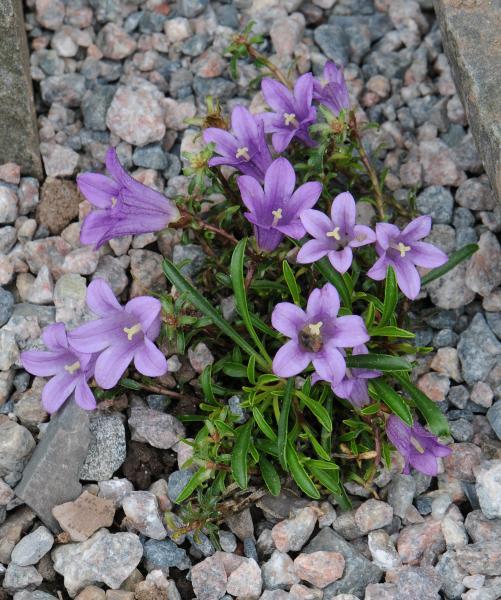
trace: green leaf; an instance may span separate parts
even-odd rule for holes
[[[346,357],[346,367],[353,368],[373,369],[386,372],[401,371],[410,371],[412,367],[409,362],[402,358],[397,356],[381,354],[368,354],[353,355]]]
[[[337,478],[331,471],[320,469],[309,462],[308,467],[310,472],[319,482],[325,488],[334,495],[337,501],[343,510],[347,510],[351,508],[351,503],[346,495],[343,487],[339,481],[339,475]]]
[[[276,442],[277,438],[276,434],[271,427],[266,421],[261,411],[258,407],[253,407],[252,411],[254,419],[257,425],[264,435],[271,441]]]
[[[201,467],[191,478],[181,492],[178,497],[174,500],[176,504],[180,504],[190,496],[195,490],[197,488],[210,477],[210,472],[205,469],[205,467]]]
[[[390,322],[390,321],[394,315],[395,310],[398,300],[399,293],[394,269],[388,265],[385,283],[385,294],[383,307],[383,311],[381,316],[380,325],[382,326]]]
[[[233,477],[240,488],[245,489],[247,488],[248,480],[248,461],[247,459],[251,440],[252,420],[249,420],[237,430],[235,443],[231,457],[231,465]]]
[[[221,435],[227,435],[233,437],[235,433],[233,429],[223,421],[219,419],[214,419],[213,423],[216,428]]]
[[[290,442],[287,442],[286,449],[287,465],[294,480],[298,486],[305,494],[314,499],[320,499],[320,494],[315,485],[307,473],[300,461],[296,451]]]
[[[451,255],[447,263],[430,271],[422,278],[421,283],[424,286],[442,276],[451,270],[460,263],[473,255],[479,248],[477,244],[468,244],[455,252]]]
[[[305,394],[297,389],[295,393],[300,399],[316,417],[318,421],[328,432],[332,432],[332,422],[328,412],[320,403]]]
[[[360,410],[360,413],[367,416],[375,414],[380,410],[380,406],[379,402],[377,402],[366,406]]]
[[[377,337],[375,336],[386,337],[392,337],[410,339],[415,337],[415,334],[411,332],[401,328],[393,326],[378,326],[372,329],[370,327],[368,332],[371,337]]]
[[[282,263],[283,273],[284,277],[294,303],[298,306],[300,306],[300,289],[293,272],[288,262],[285,259]]]
[[[217,405],[218,403],[215,398],[213,391],[211,376],[212,367],[211,365],[207,365],[200,376],[200,382],[203,394],[207,402],[213,404]]]
[[[328,259],[324,257],[321,260],[314,263],[315,268],[320,272],[322,276],[336,288],[340,296],[342,303],[347,307],[351,307],[351,294],[342,276],[333,268]]]
[[[271,359],[255,330],[252,322],[247,302],[247,293],[245,287],[243,270],[244,266],[245,250],[247,242],[247,237],[239,241],[232,254],[230,266],[230,273],[235,299],[237,309],[250,335],[266,362],[271,364]]]
[[[275,468],[271,462],[262,454],[261,454],[259,458],[259,464],[261,473],[265,484],[268,489],[273,496],[279,496],[281,489],[281,485],[280,478]]]
[[[402,387],[409,395],[415,403],[418,410],[422,414],[429,426],[432,433],[438,436],[446,436],[450,435],[449,427],[447,419],[436,404],[436,403],[429,399],[426,395],[413,385],[405,375],[400,373],[395,373],[393,376],[398,380]]]
[[[374,379],[370,381],[369,386],[374,392],[378,399],[386,404],[390,410],[409,426],[412,426],[413,420],[411,412],[409,407],[401,396],[386,383],[380,379]]]
[[[256,360],[255,361],[255,356],[251,356],[249,359],[246,372],[246,375],[249,382],[254,385],[256,382],[255,364]]]
[[[134,380],[127,378],[121,378],[119,382],[119,385],[127,389],[136,390],[141,390],[142,386],[141,383],[138,382]]]
[[[230,377],[235,378],[245,378],[247,375],[247,369],[244,365],[240,363],[230,362],[229,361],[224,363],[222,369],[225,374]]]
[[[257,361],[264,369],[268,369],[269,365],[267,361],[237,332],[236,332],[212,305],[208,300],[204,298],[180,272],[174,264],[169,259],[164,259],[163,266],[164,273],[169,280],[177,289],[181,293],[186,293],[191,303],[206,316],[211,318],[212,322],[226,335],[237,344],[250,356],[254,355]]]
[[[283,400],[280,412],[280,416],[278,424],[278,438],[277,443],[279,455],[279,460],[281,465],[284,470],[287,470],[287,451],[286,453],[289,421],[289,416],[292,399],[294,384],[294,379],[290,377],[287,381],[284,393]]]

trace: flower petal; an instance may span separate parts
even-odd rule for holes
[[[354,315],[340,316],[336,320],[332,339],[338,347],[353,347],[366,342],[370,340],[364,321],[360,316]]]
[[[274,228],[276,229],[285,235],[286,235],[293,239],[298,240],[302,239],[305,236],[306,232],[299,219],[295,220],[297,221],[282,225],[278,225]]]
[[[310,362],[309,354],[303,351],[295,340],[290,340],[278,350],[273,361],[273,373],[280,377],[290,377],[298,374],[307,368]]]
[[[327,237],[326,234],[330,231],[334,229],[334,225],[327,215],[318,210],[310,209],[306,209],[301,213],[300,218],[302,223],[306,230],[311,236],[322,240]]]
[[[114,318],[104,318],[85,323],[73,330],[68,334],[68,338],[70,346],[79,352],[90,354],[101,351],[113,342],[118,340],[123,337],[122,324]]]
[[[305,312],[299,307],[294,304],[286,302],[281,302],[276,305],[272,313],[271,320],[272,326],[278,331],[284,335],[291,338],[295,338],[304,325],[307,318]]]
[[[294,87],[294,95],[298,112],[297,117],[301,120],[307,116],[311,106],[313,90],[313,77],[311,73],[305,73],[298,78]]]
[[[325,256],[330,250],[328,243],[322,240],[318,239],[314,239],[305,243],[301,248],[298,253],[297,258],[297,262],[302,264],[306,264],[315,262],[319,260]]]
[[[42,392],[42,406],[50,415],[59,409],[74,390],[78,380],[78,376],[64,372],[50,379],[45,385]]]
[[[390,441],[407,461],[410,453],[410,444],[411,428],[406,425],[400,418],[392,414],[389,417],[386,423],[386,433]]]
[[[358,378],[352,379],[353,383],[351,392],[349,396],[349,401],[356,406],[360,408],[370,403],[370,399],[368,393],[367,383],[365,381]]]
[[[235,158],[235,154],[238,147],[238,143],[234,136],[225,130],[211,127],[204,130],[203,135],[204,141],[207,143],[214,143],[216,150],[218,153],[231,158]]]
[[[284,152],[288,146],[295,135],[297,130],[291,129],[293,130],[277,131],[272,132],[272,143],[274,150],[278,153]]]
[[[335,197],[331,208],[331,217],[334,224],[340,227],[341,231],[346,233],[351,232],[355,224],[356,214],[356,210],[355,201],[351,193],[347,192],[343,192]]]
[[[369,227],[364,225],[355,225],[353,229],[354,238],[351,240],[349,245],[352,247],[358,247],[372,243],[376,241],[376,235],[374,231]]]
[[[384,254],[378,258],[378,259],[370,269],[367,273],[369,277],[377,281],[385,279],[387,272],[387,268],[391,261],[387,258],[385,254]]]
[[[144,343],[139,346],[136,351],[134,357],[134,365],[137,370],[144,375],[151,377],[158,377],[164,375],[167,371],[167,362],[165,357],[162,352],[158,349],[152,341],[145,337]]]
[[[407,241],[416,241],[425,237],[429,234],[431,230],[432,220],[430,216],[426,215],[417,218],[411,221],[403,230],[401,235],[403,240]]]
[[[51,350],[56,351],[64,349],[68,349],[68,343],[66,329],[64,323],[54,323],[45,327],[42,334],[42,339],[47,348]]]
[[[340,306],[340,302],[339,295],[335,287],[332,284],[328,283],[321,288],[313,290],[308,299],[306,312],[309,319],[315,319],[321,316],[328,316],[330,320],[334,321],[336,319]],[[328,323],[324,323],[324,325],[329,325]]]
[[[321,356],[314,357],[312,361],[316,372],[322,380],[329,382],[333,386],[339,385],[346,373],[346,366],[345,359],[339,350],[332,344],[328,343],[324,348],[324,351]]]
[[[254,214],[258,220],[264,224],[272,223],[273,217],[271,213],[272,208],[266,213],[267,207],[263,190],[259,182],[253,177],[246,175],[244,175],[237,178],[237,182],[242,198],[243,202],[250,212]]]
[[[85,410],[94,410],[96,407],[96,401],[94,396],[89,386],[84,377],[81,377],[78,381],[75,390],[75,401],[78,406]]]
[[[272,163],[265,174],[264,191],[267,203],[272,208],[276,208],[281,207],[285,209],[284,205],[290,198],[294,190],[296,178],[294,170],[290,162],[284,158],[277,158]]]
[[[160,323],[161,304],[158,299],[148,296],[142,296],[131,299],[124,307],[125,312],[131,314],[140,322],[143,333],[149,332],[152,334],[158,330],[155,338],[159,335]],[[153,337],[147,336],[151,339],[155,339]],[[153,324],[156,326],[152,328]]]
[[[264,78],[261,83],[261,89],[264,97],[268,105],[276,111],[282,113],[286,112],[290,113],[294,112],[294,99],[291,91],[284,85],[271,78]]]
[[[104,317],[113,315],[118,311],[122,312],[124,310],[117,299],[108,283],[103,278],[97,278],[90,283],[87,289],[86,300],[87,305],[97,316]]]
[[[104,389],[111,389],[116,385],[134,357],[134,353],[135,347],[130,344],[124,343],[117,343],[103,351],[99,356],[96,363],[95,372],[94,376],[98,385]]]
[[[254,232],[258,246],[262,249],[270,252],[276,249],[282,240],[284,236],[281,232],[274,228],[273,229],[261,227],[257,225],[254,225]],[[248,218],[248,212],[244,215]]]
[[[328,254],[328,258],[332,265],[339,273],[344,274],[348,270],[352,263],[353,259],[353,253],[351,248],[348,246],[343,249],[338,251],[331,250]]]
[[[90,245],[97,249],[109,240],[113,238],[113,235],[109,235],[111,224],[109,211],[101,210],[97,210],[88,214],[85,218],[82,224],[80,234],[80,242],[85,245]]]
[[[418,296],[421,286],[421,282],[419,274],[416,268],[410,260],[400,259],[394,260],[394,267],[398,285],[403,294],[412,300]]]
[[[412,467],[421,472],[427,475],[432,476],[436,476],[438,472],[438,462],[436,457],[430,452],[420,453],[412,447],[410,453],[409,461]]]
[[[441,250],[430,243],[422,242],[413,242],[410,250],[406,255],[415,265],[428,268],[434,268],[442,265],[446,263],[448,259],[447,255]]]
[[[299,217],[305,211],[312,208],[318,200],[322,191],[322,184],[318,182],[307,182],[299,187],[292,195],[284,207],[284,214],[285,218]]]
[[[231,116],[231,120],[232,128],[239,140],[257,140],[258,136],[258,127],[255,119],[248,109],[241,105],[237,105],[233,109]]]
[[[49,352],[33,350],[29,350],[21,353],[21,363],[26,371],[33,375],[42,377],[55,375],[64,370],[64,366],[72,363],[68,358],[72,356],[70,352],[66,351],[53,351]]]
[[[119,195],[121,188],[120,184],[116,182],[112,179],[102,174],[87,172],[89,173],[83,173],[77,176],[77,185],[80,192],[90,203],[99,208],[104,209],[112,206],[112,198]]]
[[[376,223],[376,237],[379,244],[384,250],[387,250],[392,240],[398,238],[400,235],[400,231],[397,226],[387,223]]]

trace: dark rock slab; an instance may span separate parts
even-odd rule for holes
[[[318,551],[332,551],[341,553],[345,560],[345,569],[342,578],[324,588],[324,600],[330,600],[340,594],[351,594],[362,597],[368,584],[379,582],[384,572],[373,563],[368,560],[352,545],[331,529],[327,528],[322,528],[318,535],[301,551],[305,553],[312,553]]]
[[[39,150],[38,132],[29,63],[29,55],[21,0],[0,0],[0,164],[14,162],[20,165],[24,174],[42,178],[43,174]]]
[[[493,187],[501,203],[501,96],[499,92],[501,85],[501,45],[499,36],[501,29],[501,3],[497,0],[433,0],[441,31],[444,48],[452,67],[453,78],[466,111],[476,144]]]
[[[24,471],[22,479],[16,489],[16,495],[24,501],[53,532],[61,531],[57,522],[52,515],[52,507],[73,500],[80,495],[82,488],[79,479],[79,472],[86,457],[90,440],[89,419],[88,413],[80,408],[70,398],[59,413],[53,417]]]

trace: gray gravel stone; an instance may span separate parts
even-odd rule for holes
[[[461,334],[458,346],[458,354],[461,364],[463,377],[466,383],[471,385],[477,381],[484,380],[494,364],[497,356],[501,353],[501,344],[494,335],[488,326],[482,314],[478,313],[474,317],[469,327]]]
[[[155,448],[166,449],[172,448],[185,434],[185,430],[180,421],[171,415],[160,412],[152,409],[139,407],[132,407],[128,423],[131,431],[131,437],[133,441],[146,442]]]
[[[24,566],[35,565],[52,548],[54,541],[53,536],[46,527],[42,526],[25,537],[21,539],[19,543],[15,546],[12,552],[11,560],[20,566]]]
[[[170,540],[156,541],[158,540],[148,540],[144,546],[144,556],[148,571],[155,569],[167,569],[171,567],[176,567],[177,569],[184,570],[190,568],[191,564],[185,550],[179,547]]]
[[[14,486],[21,478],[21,474],[30,455],[35,446],[35,442],[29,431],[24,427],[11,420],[0,422],[0,475],[8,485]]]
[[[91,439],[87,455],[80,471],[80,479],[89,481],[100,481],[110,479],[123,463],[126,457],[126,451],[125,430],[122,421],[118,415],[97,415],[90,418],[90,425]]]
[[[25,590],[32,591],[38,587],[42,583],[43,578],[34,566],[20,566],[13,562],[8,565],[3,582],[3,587],[7,592],[14,593],[20,590]]]
[[[177,471],[173,471],[169,476],[168,481],[168,494],[170,499],[174,502],[179,495],[190,480],[193,475],[192,471],[188,469],[182,469]]]
[[[487,412],[487,417],[491,426],[495,432],[498,438],[501,440],[501,400],[499,400],[493,404],[491,408]]]

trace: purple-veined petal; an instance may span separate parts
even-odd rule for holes
[[[216,147],[216,151],[221,154],[234,158],[238,147],[238,143],[234,136],[225,130],[217,128],[209,128],[204,130],[203,135],[205,143],[214,143]]]
[[[158,299],[148,296],[141,296],[132,299],[125,305],[124,310],[135,317],[140,322],[143,333],[149,331],[154,322],[159,320],[161,311],[161,304]]]
[[[333,322],[336,318],[340,307],[340,302],[339,295],[335,287],[332,284],[328,283],[321,288],[314,289],[308,299],[306,312],[309,319],[316,319],[323,315],[328,316]],[[328,323],[324,323],[324,325],[331,325]]]
[[[308,132],[308,126],[313,123],[307,122],[303,122],[302,126],[296,132],[296,137],[301,140],[303,144],[309,147],[313,147],[318,144],[311,137]]]
[[[77,176],[77,185],[80,192],[90,203],[99,208],[104,209],[112,206],[112,198],[119,196],[121,188],[120,184],[114,181],[110,178],[101,174],[88,172]]]
[[[252,214],[253,213],[260,221],[264,220],[263,224],[270,224],[273,220],[273,216],[271,213],[272,207],[267,213],[267,202],[266,204],[263,190],[260,184],[255,178],[245,175],[244,175],[237,178],[237,183],[242,197],[242,201]]]
[[[267,104],[277,112],[282,113],[286,112],[289,113],[294,113],[294,99],[291,91],[284,85],[271,78],[264,78],[261,83],[261,89]]]
[[[123,343],[117,343],[103,351],[97,359],[94,376],[98,385],[104,389],[111,389],[116,385],[134,357],[135,347],[125,342]]]
[[[438,464],[437,459],[431,452],[427,452],[421,453],[411,447],[409,461],[411,466],[417,470],[427,475],[432,476],[436,476],[438,472]]]
[[[372,243],[376,241],[376,235],[374,231],[369,227],[364,225],[355,225],[353,231],[354,236],[349,245],[352,247],[358,247]]]
[[[284,201],[288,202],[294,190],[296,178],[294,170],[292,166],[288,160],[284,158],[279,158],[274,160],[268,169],[265,176],[264,188],[265,198],[271,209],[281,207],[285,210]]]
[[[345,399],[349,398],[352,392],[355,379],[344,377],[338,384],[332,387],[334,393],[341,398]]]
[[[305,236],[306,232],[298,218],[296,221],[291,223],[282,225],[278,224],[275,228],[282,233],[286,235],[295,240],[299,240]]]
[[[112,223],[110,217],[110,210],[97,210],[88,214],[85,218],[82,224],[80,234],[80,242],[85,245],[90,245],[97,249],[114,236],[108,236]]]
[[[411,428],[406,425],[400,418],[394,415],[390,415],[386,423],[386,433],[390,441],[407,461],[410,453],[410,444]]]
[[[152,341],[145,337],[144,343],[139,346],[136,351],[134,357],[134,363],[136,370],[145,375],[151,377],[158,377],[164,375],[167,371],[167,362],[165,357],[161,351],[155,346]]]
[[[313,90],[313,77],[311,73],[305,73],[298,78],[294,87],[294,96],[296,101],[297,111],[298,112],[297,117],[301,120],[309,115],[308,114],[311,107]]]
[[[68,359],[72,356],[70,352],[66,351],[59,351],[49,352],[33,350],[21,352],[21,362],[25,370],[31,374],[37,376],[51,376],[64,371],[64,366],[72,363]]]
[[[410,260],[402,259],[398,259],[394,261],[394,267],[398,285],[403,294],[407,297],[412,300],[418,296],[421,286],[421,282],[419,274],[416,268]]]
[[[336,318],[334,333],[332,339],[338,347],[353,347],[366,342],[369,341],[370,337],[367,332],[364,321],[360,316],[354,315],[347,315]]]
[[[381,255],[375,263],[369,270],[367,274],[369,277],[377,281],[385,279],[387,272],[387,266],[392,263],[385,255]]]
[[[123,310],[121,306],[108,283],[103,278],[99,278],[92,281],[87,288],[86,301],[88,307],[97,315],[101,317],[109,316]]]
[[[341,231],[346,233],[351,232],[355,224],[356,214],[355,201],[350,192],[344,192],[337,195],[334,199],[331,209],[331,217],[333,222],[336,226],[340,227]]]
[[[413,242],[410,251],[406,253],[406,256],[417,266],[429,268],[434,268],[442,265],[446,263],[448,259],[447,255],[441,250],[430,243],[422,242]]]
[[[303,351],[295,340],[290,340],[279,349],[273,360],[273,373],[280,377],[290,377],[298,374],[307,368],[310,362],[309,354]]]
[[[214,156],[208,160],[208,166],[217,166],[224,165],[234,167],[240,167],[239,161],[236,157],[232,159],[231,157],[225,155],[223,156]]]
[[[119,340],[123,335],[123,324],[118,320],[111,318],[104,318],[88,322],[78,327],[69,333],[68,338],[71,347],[77,351],[89,354],[101,351],[115,341]]]
[[[96,407],[96,401],[94,396],[87,382],[84,377],[80,377],[76,385],[75,390],[75,401],[78,406],[85,410],[94,410]]]
[[[334,226],[329,217],[319,210],[311,209],[307,209],[302,212],[300,216],[301,221],[307,232],[313,237],[321,240],[325,239],[328,240],[327,233],[333,230]]]
[[[45,327],[42,334],[42,339],[48,350],[59,351],[63,349],[68,349],[68,343],[66,329],[64,323],[54,323]]]
[[[349,400],[356,406],[360,408],[370,403],[370,399],[368,393],[367,383],[365,381],[358,378],[352,379],[353,383],[351,392],[349,396]]]
[[[284,152],[290,143],[294,136],[297,130],[288,130],[284,131],[277,131],[272,133],[272,143],[274,150],[278,153]]]
[[[300,217],[302,212],[312,208],[318,200],[322,191],[322,184],[318,182],[308,182],[297,188],[288,201],[284,206],[284,216],[290,218],[294,215],[294,217]]]
[[[387,223],[376,223],[376,236],[378,243],[382,249],[387,250],[392,240],[398,238],[400,235],[400,231],[397,226]]]
[[[416,218],[410,222],[403,230],[401,236],[404,241],[416,241],[421,239],[429,235],[431,229],[432,221],[431,217],[427,215]]]
[[[322,380],[329,382],[333,386],[339,385],[346,373],[346,366],[345,359],[339,350],[335,346],[334,344],[328,342],[325,346],[320,356],[314,356],[312,362],[316,372]]]
[[[331,83],[337,83],[341,81],[342,73],[342,68],[338,68],[336,64],[332,61],[326,61],[323,71],[323,75],[324,79]]]
[[[239,140],[256,140],[258,136],[258,129],[256,121],[248,109],[240,105],[236,105],[232,111],[231,120],[232,128]]]
[[[310,240],[303,245],[299,251],[297,257],[297,262],[303,264],[307,264],[315,262],[319,260],[325,256],[330,250],[328,242],[318,239]]]
[[[64,372],[50,379],[45,385],[42,392],[42,407],[50,414],[56,412],[63,404],[73,391],[77,383],[79,376],[78,376]]]
[[[286,302],[281,302],[276,305],[272,313],[271,320],[272,326],[278,331],[284,335],[291,338],[296,337],[298,333],[305,323],[307,318],[305,312],[299,307],[294,304]]]
[[[333,250],[329,251],[328,256],[330,262],[336,271],[343,274],[348,270],[352,263],[353,259],[353,253],[350,247],[348,246],[343,249],[337,251]]]
[[[271,229],[258,226],[259,225],[254,225],[254,232],[256,239],[258,245],[262,250],[271,251],[275,250],[282,240],[284,236],[281,232],[274,228]],[[245,216],[248,218],[247,213]]]

